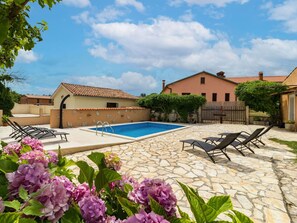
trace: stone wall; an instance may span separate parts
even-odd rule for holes
[[[132,122],[145,121],[150,120],[150,110],[138,107],[129,107],[125,108],[116,108],[82,109],[63,109],[63,127],[66,128],[85,126],[95,126],[98,121],[107,122],[111,124]],[[50,116],[50,128],[58,128],[59,126],[60,115],[59,114],[59,109],[52,109]]]

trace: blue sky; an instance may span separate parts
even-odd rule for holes
[[[89,85],[121,89],[135,95],[161,91],[161,81],[165,79],[169,83],[204,70],[214,73],[223,70],[227,77],[242,76],[256,76],[259,71],[263,71],[265,75],[288,75],[297,65],[297,0],[271,1],[259,0],[113,0],[66,0],[49,10],[33,6],[30,15],[32,23],[44,20],[48,23],[49,29],[43,33],[43,41],[38,43],[32,51],[27,52],[21,51],[12,70],[25,77],[26,81],[21,84],[14,84],[11,88],[22,94],[52,94],[61,82]]]

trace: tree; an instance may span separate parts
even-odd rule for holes
[[[18,103],[19,103],[22,95],[18,93],[15,91],[10,91],[10,92],[13,102]]]
[[[18,82],[24,80],[23,78],[19,77],[12,73],[8,73],[5,69],[1,69],[0,72],[0,109],[4,110],[3,111],[4,116],[5,115],[12,116],[11,111],[14,106],[14,102],[17,102],[14,100],[17,100],[18,96],[16,95],[17,93],[13,91],[8,87],[7,88],[7,83]]]
[[[252,109],[256,111],[266,112],[271,116],[272,121],[276,122],[280,120],[280,93],[286,90],[288,87],[279,83],[262,81],[253,81],[239,84],[235,90],[235,94],[239,100],[243,101]]]
[[[37,41],[42,41],[41,32],[47,29],[47,25],[45,21],[42,21],[36,25],[32,26],[28,21],[29,17],[29,13],[31,8],[29,3],[33,3],[37,2],[43,9],[46,5],[50,9],[55,4],[61,0],[1,0],[0,3],[0,68],[10,68],[12,67],[20,49],[27,50],[27,51],[33,49]]]

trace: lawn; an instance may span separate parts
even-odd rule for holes
[[[278,143],[285,145],[286,145],[293,150],[291,151],[294,152],[297,156],[297,141],[288,141],[275,138],[270,138],[270,140],[271,140]]]

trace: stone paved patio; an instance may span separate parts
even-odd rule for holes
[[[256,222],[281,223],[297,222],[297,177],[295,155],[285,146],[272,142],[267,138],[275,137],[287,140],[296,140],[296,133],[287,132],[277,128],[271,130],[263,139],[267,146],[254,149],[256,154],[252,154],[246,150],[246,157],[241,156],[237,151],[230,148],[228,151],[232,161],[228,161],[223,157],[216,157],[217,164],[213,164],[202,150],[187,147],[185,151],[181,151],[182,144],[178,140],[189,138],[194,138],[201,139],[208,136],[214,136],[218,133],[227,131],[234,132],[242,130],[253,131],[258,126],[230,125],[224,125],[214,124],[212,125],[194,125],[187,129],[127,144],[103,148],[97,151],[109,151],[116,152],[121,158],[123,162],[122,173],[127,173],[139,180],[146,178],[160,178],[171,184],[178,198],[178,203],[183,209],[189,213],[188,205],[182,192],[176,182],[177,180],[185,183],[197,189],[202,197],[207,199],[214,195],[227,194],[231,196],[235,209],[241,211],[250,217]],[[91,164],[86,156],[92,151],[73,154],[68,157],[77,160],[86,160]],[[79,171],[76,167],[75,172]]]

